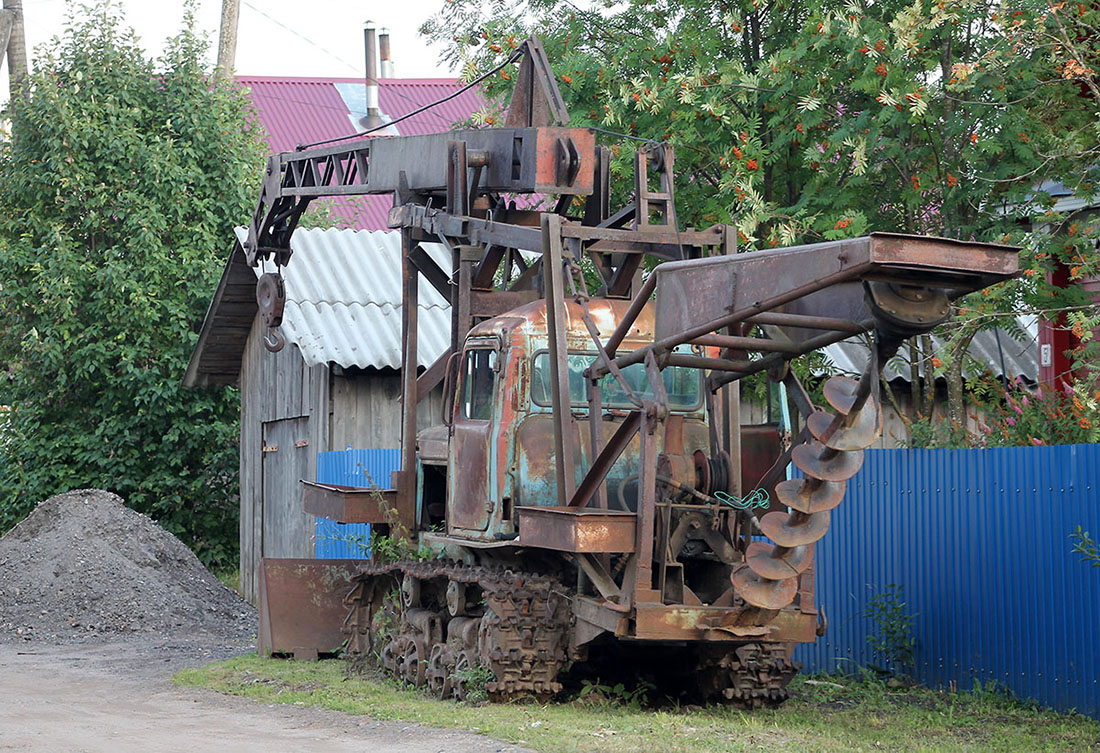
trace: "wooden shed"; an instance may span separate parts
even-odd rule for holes
[[[258,568],[261,557],[313,557],[315,519],[301,511],[301,480],[315,480],[318,452],[349,448],[387,449],[400,447],[401,407],[401,270],[399,233],[378,231],[302,229],[294,235],[292,260],[283,271],[287,298],[282,329],[288,344],[276,354],[265,349],[256,299],[256,279],[265,269],[248,267],[241,246],[242,230],[219,282],[186,374],[185,386],[234,385],[241,389],[240,463],[240,562],[242,591],[248,600],[256,601]],[[427,368],[450,344],[450,311],[446,300],[425,285],[419,308],[420,367]],[[440,390],[420,403],[419,429],[440,421]],[[445,249],[430,246],[426,248],[445,269],[451,266]]]

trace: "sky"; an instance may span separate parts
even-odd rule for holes
[[[259,75],[352,77],[364,75],[363,26],[368,20],[391,31],[391,48],[396,76],[407,78],[451,76],[456,72],[439,62],[441,49],[428,47],[416,30],[443,5],[446,0],[401,0],[397,3],[366,0],[240,0],[236,69],[240,74]],[[182,0],[114,0],[150,55],[160,54],[164,40],[178,32],[182,23],[183,4]],[[26,42],[32,67],[35,47],[63,33],[68,3],[64,0],[23,0]],[[215,59],[222,0],[198,0],[198,26],[210,35],[211,47],[208,55],[212,66]],[[8,72],[6,62],[0,68],[0,101],[7,101]]]

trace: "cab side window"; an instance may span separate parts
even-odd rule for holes
[[[497,361],[497,353],[495,349],[481,348],[467,351],[463,364],[461,402],[461,417],[471,420],[489,420],[491,416]]]

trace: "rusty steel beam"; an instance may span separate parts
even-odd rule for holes
[[[442,296],[451,304],[452,300],[452,287],[450,277],[418,243],[409,254],[409,261]]]
[[[421,374],[417,378],[416,403],[422,402],[443,380],[445,375],[448,362],[454,351],[448,348]]]
[[[848,280],[852,274],[850,270],[843,270],[826,277],[803,284],[794,290],[776,296],[768,301],[754,304],[663,339],[646,348],[637,350],[616,358],[615,363],[620,369],[644,361],[646,350],[651,350],[656,353],[668,352],[683,343],[725,327],[744,321],[750,317],[831,286],[836,283]],[[592,366],[594,377],[607,373],[608,369],[601,365]]]
[[[802,342],[797,352],[793,354],[771,354],[755,361],[751,361],[749,366],[744,371],[732,372],[720,375],[712,375],[708,381],[711,389],[715,389],[731,382],[778,365],[785,361],[841,341],[850,337],[850,333],[828,331],[818,336]],[[867,320],[863,331],[869,331],[873,326],[873,320]]]
[[[630,512],[604,510],[595,508],[520,506],[516,510],[519,523],[520,545],[577,553],[629,553],[635,550],[635,514]]]
[[[769,325],[824,330],[835,330],[859,335],[867,330],[860,323],[850,320],[830,317],[803,315],[777,312],[766,312],[745,319],[746,324]]]
[[[632,440],[641,425],[641,413],[633,410],[618,426],[613,434],[594,461],[569,502],[569,507],[584,507],[603,483],[612,466]]]
[[[699,336],[691,341],[691,345],[712,346],[737,350],[743,350],[751,352],[770,352],[793,353],[798,350],[787,343],[770,339],[714,334]]]
[[[565,293],[560,215],[545,213],[542,218],[543,252],[545,279],[549,359],[551,372],[551,405],[555,418],[553,422],[553,446],[558,504],[565,507],[573,495],[575,484],[575,470],[573,450],[574,437],[567,364]]]
[[[662,360],[669,365],[700,369],[742,373],[753,367],[754,362],[746,360],[735,360],[697,356],[677,353],[672,353]]]
[[[402,394],[405,398],[402,403],[401,462],[400,483],[397,489],[396,511],[401,524],[410,536],[416,529],[416,437],[417,400],[411,399],[418,394],[417,376],[418,358],[418,282],[419,274],[410,259],[413,243],[410,232],[404,230],[401,235],[403,288],[402,329],[404,348],[402,364]]]
[[[657,421],[648,416],[650,410],[645,410],[646,416],[639,433],[641,444],[640,448],[638,492],[635,545],[637,554],[635,567],[632,600],[633,604],[646,603],[661,603],[661,594],[653,589],[653,572],[652,567],[655,531],[657,438],[655,432]]]

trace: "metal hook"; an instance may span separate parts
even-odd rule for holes
[[[268,329],[263,339],[264,347],[271,352],[280,352],[285,346],[285,338],[276,326]]]

